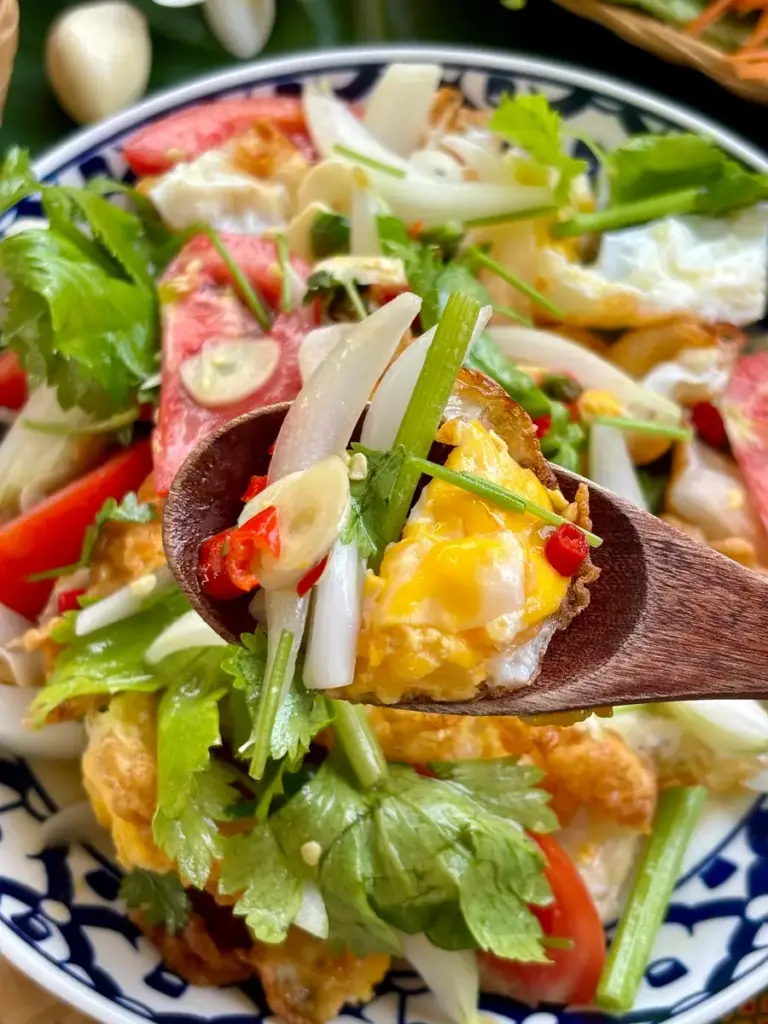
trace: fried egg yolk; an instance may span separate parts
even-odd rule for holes
[[[370,694],[388,704],[416,694],[442,700],[464,700],[474,697],[500,655],[508,654],[532,640],[565,600],[569,581],[557,573],[545,558],[544,546],[548,532],[541,521],[525,513],[511,513],[449,483],[433,480],[424,488],[399,541],[387,547],[378,575],[367,573],[355,682],[351,689],[359,696]],[[491,481],[552,510],[551,496],[532,471],[522,468],[510,455],[503,441],[476,421],[469,423],[454,420],[444,425],[437,439],[455,446],[446,461],[446,467]]]

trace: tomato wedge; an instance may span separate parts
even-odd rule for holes
[[[177,163],[190,160],[242,133],[259,121],[267,120],[285,134],[302,149],[306,150],[308,139],[301,99],[297,97],[264,96],[217,101],[193,106],[160,119],[141,129],[124,144],[123,153],[132,170],[141,176],[164,173]]]
[[[568,856],[552,837],[535,835],[535,839],[547,857],[546,876],[552,888],[554,900],[550,906],[532,908],[546,935],[571,941],[574,945],[567,949],[549,949],[550,964],[529,964],[505,960],[486,953],[480,953],[481,965],[486,975],[500,983],[509,994],[531,1006],[541,1002],[586,1005],[594,998],[606,957],[604,930],[596,908],[583,880]]]
[[[0,406],[13,410],[18,410],[26,403],[28,391],[26,374],[21,366],[17,353],[8,351],[0,355]]]
[[[279,345],[280,355],[270,376],[255,392],[227,406],[201,406],[182,384],[180,369],[185,360],[199,353],[208,342],[264,340],[264,333],[239,297],[234,293],[228,268],[206,237],[198,236],[186,246],[164,274],[160,287],[163,326],[161,398],[158,425],[153,438],[155,458],[155,485],[159,494],[164,495],[186,456],[203,437],[240,414],[278,402],[293,400],[302,386],[297,353],[305,334],[313,325],[314,309],[301,308],[290,314],[278,314],[267,337]],[[221,236],[234,261],[265,300],[275,305],[279,300],[281,281],[274,242],[265,238],[225,234]],[[292,265],[305,278],[309,268],[295,257]]]
[[[107,498],[121,499],[126,493],[139,487],[152,470],[151,449],[147,439],[115,455],[105,463],[43,501],[27,513],[0,527],[0,602],[29,619],[35,619],[45,606],[54,584],[53,580],[29,582],[29,575],[74,563],[79,559],[84,535]]]
[[[737,362],[721,406],[721,410],[733,453],[744,476],[748,488],[764,525],[768,530],[768,351],[742,356]]]

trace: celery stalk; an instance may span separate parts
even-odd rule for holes
[[[652,832],[636,875],[631,893],[612,943],[603,973],[598,986],[596,1001],[601,1008],[611,1012],[628,1012],[633,1004],[657,935],[663,921],[680,868],[685,851],[706,799],[707,791],[703,786],[669,788],[660,794]]]

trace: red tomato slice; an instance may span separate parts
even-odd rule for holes
[[[737,361],[730,383],[721,405],[721,410],[732,449],[764,525],[768,528],[768,351],[744,356]]]
[[[547,858],[546,876],[552,888],[554,900],[550,906],[531,908],[540,922],[545,935],[572,940],[572,949],[548,949],[549,964],[529,964],[505,960],[486,953],[480,953],[482,965],[486,972],[499,979],[512,995],[531,1006],[542,1002],[587,1005],[594,997],[606,958],[604,930],[596,908],[584,882],[568,856],[554,839],[548,836],[532,836],[541,847]]]
[[[0,356],[0,406],[13,410],[18,410],[24,405],[27,399],[27,377],[15,352],[6,352]]]
[[[178,163],[192,159],[245,131],[258,121],[266,120],[285,133],[302,151],[307,151],[308,142],[301,99],[296,97],[265,96],[226,100],[196,105],[160,119],[141,129],[124,144],[123,153],[130,167],[139,175],[151,175],[165,172]]]
[[[151,448],[148,440],[144,440],[117,454],[102,465],[43,501],[29,512],[0,527],[0,602],[29,619],[35,619],[45,606],[54,584],[53,580],[28,582],[29,575],[76,562],[80,556],[84,534],[108,497],[120,499],[129,491],[138,489],[152,469]]]
[[[185,359],[199,352],[208,341],[227,339],[262,339],[265,335],[250,313],[233,291],[226,266],[205,237],[199,237],[189,243],[166,272],[161,283],[161,293],[171,297],[163,303],[162,387],[158,426],[153,437],[155,456],[155,486],[161,495],[166,494],[174,477],[187,455],[203,437],[238,415],[273,403],[292,400],[300,390],[301,380],[298,364],[298,350],[305,334],[313,325],[313,309],[305,308],[276,317],[269,335],[280,347],[280,358],[272,375],[260,389],[235,404],[214,408],[200,406],[184,387],[180,375],[180,367]],[[223,235],[223,240],[238,265],[266,300],[276,304],[279,296],[280,280],[274,242],[246,235]],[[306,277],[307,266],[294,258],[293,263],[299,273]]]

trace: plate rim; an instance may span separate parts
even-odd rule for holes
[[[696,110],[644,87],[627,84],[611,76],[592,73],[572,63],[483,48],[412,44],[331,48],[316,53],[304,51],[266,60],[257,60],[194,78],[186,83],[157,91],[139,103],[95,125],[77,131],[55,146],[45,150],[32,163],[37,174],[43,178],[98,146],[160,114],[215,93],[259,83],[281,76],[302,75],[347,66],[364,66],[396,60],[433,62],[518,75],[550,77],[553,81],[584,88],[616,100],[623,101],[687,129],[710,136],[726,150],[754,168],[768,173],[768,152]],[[9,963],[55,997],[103,1024],[137,1024],[141,1015],[90,989],[17,935],[5,922],[0,921],[0,952]],[[768,985],[768,949],[764,960],[744,976],[711,997],[674,1017],[675,1024],[708,1024],[728,1014]]]

